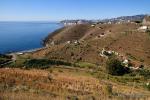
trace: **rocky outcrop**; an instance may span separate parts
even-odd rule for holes
[[[150,16],[146,16],[143,20],[142,24],[143,22],[143,26],[144,25],[150,26]]]

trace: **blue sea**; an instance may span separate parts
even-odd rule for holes
[[[43,46],[42,43],[43,39],[49,34],[59,28],[63,27],[63,25],[58,23],[52,22],[0,22],[0,53],[16,52],[21,51],[33,49],[40,48]]]

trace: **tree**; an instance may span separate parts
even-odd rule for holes
[[[117,60],[119,59],[113,58],[109,58],[107,62],[106,63],[106,72],[107,70],[108,74],[115,75],[119,75],[117,76],[123,75],[124,75],[124,74],[129,72],[127,68],[126,68],[122,65],[121,61]]]
[[[142,23],[142,21],[137,21],[139,20],[135,21],[134,22],[138,24],[138,23]]]

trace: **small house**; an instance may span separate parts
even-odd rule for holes
[[[92,23],[91,27],[95,27],[97,25],[93,24]]]
[[[142,26],[138,29],[141,30],[147,30],[148,28],[148,26]]]
[[[17,55],[23,55],[25,53],[21,52],[18,52]]]
[[[72,41],[67,41],[67,44],[70,44],[71,42]]]
[[[108,24],[112,24],[111,20],[110,22],[109,20]]]
[[[126,59],[122,62],[125,66],[126,67],[128,67],[129,61],[130,60]]]
[[[100,33],[100,35],[98,36],[102,37],[106,34],[104,33]]]

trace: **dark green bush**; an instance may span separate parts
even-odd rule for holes
[[[150,30],[145,31],[149,33],[150,33]]]
[[[144,88],[148,90],[149,92],[150,90],[150,84],[148,83],[149,84],[144,84]]]
[[[108,61],[106,63],[106,70],[109,74],[114,75],[119,75],[117,76],[124,75],[125,73],[129,73],[129,69],[124,67],[121,62],[122,61],[117,60],[119,59],[113,58],[112,58],[108,59]]]
[[[137,23],[142,23],[142,21],[137,21],[139,20],[133,22]]]
[[[142,69],[138,71],[141,76],[144,76],[145,79],[150,79],[150,70]]]
[[[104,51],[104,55],[108,56],[112,56],[114,54],[109,54],[108,52]]]
[[[12,56],[11,56],[0,54],[0,64],[1,64],[11,61]]]
[[[42,59],[31,59],[26,61],[25,60],[24,64],[26,67],[27,68],[46,68],[52,65],[64,65],[69,66],[72,64],[67,62],[54,60]]]

